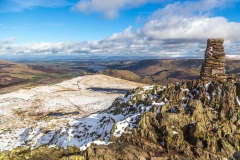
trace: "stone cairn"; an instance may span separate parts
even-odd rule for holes
[[[202,66],[200,74],[200,78],[203,80],[218,80],[225,81],[227,77],[225,73],[225,54],[223,45],[224,39],[220,38],[212,38],[207,40],[207,45],[205,53],[205,60]]]

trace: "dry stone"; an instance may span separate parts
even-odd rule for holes
[[[225,81],[227,77],[226,78],[225,69],[225,54],[223,45],[224,39],[220,38],[212,38],[207,40],[207,45],[205,53],[205,60],[202,66],[200,74],[200,78],[203,80],[218,80]]]

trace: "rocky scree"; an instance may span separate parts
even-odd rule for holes
[[[149,87],[137,88],[130,91],[123,97],[117,98],[110,108],[98,114],[111,115],[113,116],[104,116],[101,120],[102,124],[111,122],[113,123],[111,132],[104,135],[99,134],[97,139],[104,139],[111,144],[98,146],[93,143],[84,150],[80,152],[79,147],[69,147],[65,148],[59,147],[54,147],[49,149],[46,145],[39,147],[31,151],[28,147],[20,147],[11,151],[5,151],[1,153],[0,159],[41,159],[41,157],[49,159],[152,159],[156,158],[160,159],[204,159],[208,160],[227,159],[232,158],[233,153],[240,150],[240,81],[235,79],[229,79],[225,82],[196,80],[183,82],[175,84],[170,84],[164,87],[155,85]],[[124,117],[116,121],[113,117],[119,115]]]

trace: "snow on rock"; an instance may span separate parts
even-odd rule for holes
[[[129,125],[127,121],[122,121],[124,122],[120,122],[116,123],[116,128],[114,133],[112,134],[116,137],[120,137],[122,134],[122,132],[123,134],[125,130]]]
[[[125,118],[121,116],[115,116],[108,114],[103,114],[91,115],[85,118],[81,118],[91,113],[108,108],[116,98],[123,95],[123,93],[113,92],[104,92],[104,88],[123,89],[128,90],[144,85],[124,80],[103,75],[89,75],[75,78],[54,85],[40,86],[29,89],[23,89],[10,93],[0,95],[0,151],[5,150],[11,150],[11,149],[21,145],[30,145],[34,148],[42,144],[46,144],[50,146],[58,145],[64,147],[71,145],[83,146],[92,143],[105,143],[106,139],[105,135],[110,134],[110,131],[115,122],[123,120]],[[101,121],[99,120],[103,120],[105,115],[109,121],[100,125]],[[94,91],[94,89],[88,90],[90,88],[102,88],[103,91]],[[103,135],[103,141],[96,139],[101,135]],[[74,126],[79,123],[78,127]]]
[[[237,101],[240,106],[240,100],[238,96],[236,96]]]
[[[89,117],[81,118],[70,123],[70,127],[65,129],[67,130],[61,134],[57,134],[53,140],[53,144],[54,143],[60,146],[65,147],[73,145],[75,145],[79,147],[86,146],[87,148],[87,144],[96,140],[102,139],[105,143],[107,143],[109,138],[110,138],[110,134],[112,127],[115,123],[116,122],[124,119],[124,116],[120,115],[115,115],[104,113],[100,114],[94,114],[87,116]]]
[[[163,102],[157,103],[153,100],[157,98],[157,97],[147,92],[142,91],[137,94],[142,94],[141,97],[143,100],[148,98],[153,101],[149,106],[141,104],[137,106],[133,97],[138,96],[134,93],[133,93],[125,97],[118,97],[113,104],[109,107],[110,105],[107,106],[106,103],[100,103],[104,107],[108,109],[101,112],[97,112],[89,115],[85,117],[68,117],[63,119],[69,123],[61,124],[61,119],[54,119],[46,121],[39,121],[35,124],[29,127],[29,126],[17,132],[13,129],[8,135],[4,134],[10,140],[2,146],[0,146],[0,150],[7,149],[11,149],[18,146],[23,145],[28,145],[32,146],[32,149],[37,147],[43,144],[45,144],[51,147],[57,145],[66,148],[74,145],[80,148],[80,150],[84,150],[93,143],[106,145],[110,143],[111,131],[113,136],[120,137],[124,133],[131,133],[131,129],[137,126],[139,118],[141,113],[147,112],[151,110],[153,106],[157,106],[159,110],[165,103]],[[70,97],[59,100],[60,96],[54,98],[46,99],[50,102],[44,104],[52,107],[50,108],[56,108],[56,106],[61,106],[62,103],[64,103],[66,108],[70,107],[70,103],[78,104],[80,102],[75,99],[68,93]],[[87,104],[91,103],[90,97],[90,99],[83,100],[83,104]],[[149,91],[153,87],[149,86],[151,87],[146,87],[145,91]],[[47,126],[56,124],[58,125],[51,128]],[[16,139],[10,139],[15,135]],[[81,96],[76,97],[81,100]],[[119,108],[122,104],[124,107]],[[0,142],[4,139],[0,138]],[[69,88],[70,86],[64,85]],[[95,97],[91,97],[94,100]],[[66,101],[67,98],[70,101]],[[105,99],[102,97],[103,101]],[[7,145],[10,143],[11,145]]]
[[[116,137],[120,137],[123,133],[130,133],[132,132],[126,131],[125,130],[128,126],[130,130],[131,129],[138,126],[136,124],[138,118],[140,114],[136,114],[134,115],[133,115],[129,117],[122,121],[116,123],[116,127],[114,133],[112,134]]]
[[[206,89],[207,92],[208,90],[209,85],[213,82],[211,81],[205,85]]]
[[[189,89],[185,89],[181,88],[181,89],[184,93],[185,91],[189,92]]]
[[[151,86],[146,86],[142,87],[144,88],[144,91],[151,90],[153,89],[154,85],[149,85]]]
[[[84,77],[80,77],[51,86],[51,92],[41,92],[47,88],[33,89],[29,89],[33,95],[29,94],[30,99],[26,100],[19,98],[11,99],[9,104],[7,101],[0,102],[0,114],[9,112],[13,115],[17,116],[13,110],[17,108],[21,110],[20,106],[24,106],[27,113],[30,112],[26,109],[34,108],[40,113],[44,111],[49,114],[37,120],[33,120],[28,114],[22,122],[18,120],[20,127],[12,126],[14,127],[0,131],[0,151],[7,149],[8,150],[21,145],[30,145],[32,149],[44,144],[50,147],[55,146],[60,146],[66,148],[74,145],[80,148],[81,151],[86,150],[91,144],[106,145],[110,143],[111,136],[119,137],[123,134],[130,133],[133,128],[137,127],[142,113],[155,110],[155,113],[160,113],[164,106],[171,105],[167,112],[174,114],[179,112],[180,107],[184,107],[188,111],[187,104],[200,93],[196,88],[190,89],[178,89],[184,92],[182,96],[178,98],[182,101],[182,105],[178,105],[172,104],[173,100],[165,97],[160,98],[160,94],[156,94],[157,92],[156,86],[149,86],[136,88],[129,92],[124,96],[122,94],[94,91],[94,88],[103,87],[105,86],[115,88],[134,88],[130,81],[124,86],[125,82],[118,79],[111,80],[107,77],[97,75],[92,77],[88,76]],[[169,88],[158,88],[164,93]],[[74,111],[78,111],[80,114],[70,114]],[[205,86],[207,91],[211,81]],[[77,88],[77,81],[79,81],[79,85],[83,85]],[[173,134],[180,134],[176,131],[173,131]],[[167,145],[162,141],[163,146]],[[174,96],[177,96],[177,90]],[[237,98],[238,103],[240,103],[238,97]],[[143,101],[146,103],[138,103]],[[106,81],[104,84],[102,80]],[[91,80],[95,78],[95,81]],[[93,88],[90,90],[87,88]]]
[[[211,100],[211,97],[209,93],[208,92],[209,85],[213,82],[211,81],[205,85],[206,89],[206,93],[209,101]]]
[[[40,138],[35,146],[36,147],[42,144],[47,144],[44,142],[48,142],[48,145],[56,145],[64,147],[70,146],[74,145],[80,148],[80,150],[85,150],[91,143],[100,144],[106,144],[110,143],[109,141],[111,134],[112,129],[113,131],[113,136],[120,137],[124,133],[131,133],[131,129],[137,126],[138,120],[141,113],[149,111],[153,107],[151,106],[157,105],[161,106],[166,104],[164,102],[158,103],[153,102],[150,106],[146,106],[142,104],[137,107],[135,103],[132,107],[136,109],[133,112],[129,111],[130,107],[126,103],[136,94],[132,94],[125,97],[118,97],[111,107],[104,111],[100,113],[99,112],[90,115],[84,118],[80,118],[73,121],[69,123],[69,127],[64,127],[64,129],[59,131],[55,131],[54,137],[53,133],[45,135],[43,139]],[[120,104],[126,104],[120,108],[120,113],[115,113]],[[147,95],[152,97],[149,94]]]
[[[8,129],[1,130],[0,135],[1,136],[0,141],[0,151],[5,150],[11,150],[11,149],[21,145],[24,144],[22,139],[21,136],[24,132],[26,130],[23,128],[19,128],[21,129],[16,129],[12,130]]]

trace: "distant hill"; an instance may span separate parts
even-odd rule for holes
[[[140,78],[140,76],[130,71],[126,70],[122,70],[110,69],[106,69],[108,70],[100,71],[98,72],[101,74],[107,75],[123,79],[130,80],[134,80],[132,81],[136,80],[139,80]]]
[[[0,60],[0,86],[1,88],[4,87],[21,83],[26,81],[34,77],[34,75],[44,74],[44,72],[37,70],[32,69],[32,68],[25,64],[15,63],[7,61]]]
[[[200,71],[202,62],[204,61],[202,59],[172,60],[174,59],[164,60],[159,60],[149,59],[147,60],[142,60],[138,62],[131,63],[131,64],[127,63],[127,66],[123,67],[123,65],[119,66],[115,66],[111,69],[108,69],[104,71],[101,71],[102,74],[120,78],[128,80],[131,80],[139,82],[152,84],[153,83],[164,85],[168,84],[169,83],[173,83],[184,80],[190,80],[197,79],[199,76]]]
[[[32,68],[25,64],[17,63],[12,63],[14,62],[0,60],[0,71],[1,75],[3,73],[22,74],[30,74],[28,73],[35,74],[44,74],[44,72],[37,70],[32,69]]]
[[[233,75],[237,78],[240,78],[240,60],[237,60],[227,59],[225,65],[226,63],[226,67],[225,67],[226,69],[226,73],[230,75],[234,74]]]
[[[165,85],[169,83],[174,83],[179,81],[188,80],[192,80],[197,79],[199,78],[201,66],[204,60],[202,59],[180,59],[176,60],[172,59],[164,60],[149,59],[147,60],[142,60],[138,62],[131,63],[124,67],[121,65],[120,67],[116,66],[112,68],[111,72],[107,71],[103,71],[102,73],[106,75],[114,76],[119,77],[119,71],[115,69],[120,69],[122,74],[121,75],[123,79],[125,79],[130,80],[127,75],[131,75],[135,74],[134,78],[135,77],[139,76],[141,78],[139,78],[130,79],[138,82],[150,83],[150,84],[154,83],[158,84]],[[240,78],[240,60],[226,59],[226,72],[229,76],[233,76],[237,78]],[[128,70],[124,72],[123,70]]]
[[[196,69],[200,70],[201,65],[203,62],[203,60],[201,59],[196,59],[178,60],[155,60],[149,59],[151,60],[144,60],[140,61],[135,65],[130,67],[129,70],[130,70],[141,75],[152,75],[164,70],[172,70],[189,69]]]
[[[6,61],[0,61],[0,88],[25,82],[34,82],[37,86],[40,83],[52,83],[57,81],[59,82],[65,79],[78,76],[80,75],[100,73],[101,74],[128,80],[148,84],[153,84],[166,85],[170,83],[175,83],[179,81],[192,80],[199,78],[201,66],[203,62],[203,59],[166,59],[162,60],[156,59],[149,59],[145,60],[137,61],[132,60],[110,61],[99,60],[95,61],[82,61],[50,62],[29,62],[26,64],[15,63]],[[226,58],[226,73],[230,76],[240,78],[240,60]],[[99,71],[94,71],[90,68],[93,66],[98,66],[103,67],[108,69]]]
[[[63,69],[58,66],[53,65],[48,67],[47,65],[46,67],[44,62],[39,63],[39,67],[38,65],[33,65],[31,66],[27,64],[21,63],[17,63],[8,61],[0,60],[0,94],[14,91],[25,87],[34,86],[41,84],[49,84],[56,83],[68,78],[74,77],[80,75],[79,73],[74,70],[69,70],[69,68]]]

